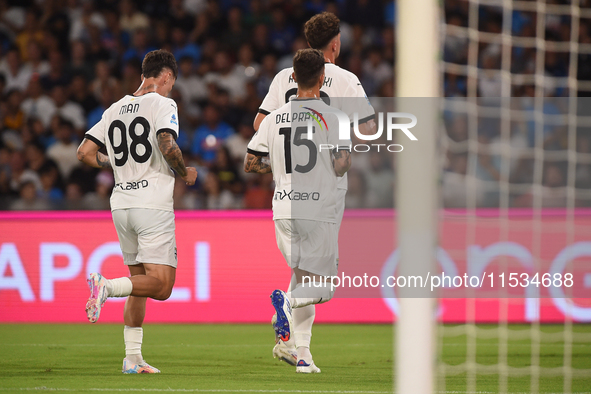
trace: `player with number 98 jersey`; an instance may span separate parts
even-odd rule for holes
[[[106,110],[101,120],[86,133],[85,137],[91,140],[101,147],[105,147],[114,172],[115,184],[111,198],[111,210],[134,208],[155,209],[173,211],[173,193],[175,177],[173,172],[158,148],[157,133],[165,131],[169,133],[176,139],[179,132],[177,106],[174,100],[155,93],[150,93],[140,96],[126,95]]]

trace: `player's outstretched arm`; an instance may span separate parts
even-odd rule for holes
[[[347,150],[336,150],[336,148],[333,152],[333,165],[335,172],[338,177],[342,177],[349,169],[351,166],[351,153]]]
[[[244,171],[248,173],[258,173],[262,174],[271,173],[272,170],[267,158],[262,156],[257,156],[250,153],[247,153],[245,157],[244,166]]]
[[[181,150],[170,133],[165,131],[160,131],[157,136],[159,148],[170,167],[177,172],[186,183],[188,185],[193,185],[197,177],[197,170],[193,167],[185,167],[185,166]]]
[[[85,138],[82,142],[78,148],[77,152],[77,156],[78,160],[90,166],[97,168],[111,168],[111,165],[108,156],[100,152],[99,151],[100,147],[94,142],[90,140]]]

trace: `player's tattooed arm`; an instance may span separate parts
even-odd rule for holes
[[[269,161],[267,157],[259,156],[254,155],[248,152],[245,157],[244,167],[244,171],[248,173],[258,173],[262,174],[271,173],[272,171]]]
[[[186,183],[188,185],[194,185],[198,173],[194,167],[185,167],[185,166],[181,150],[174,139],[171,133],[164,131],[158,131],[157,138],[159,148],[170,167],[177,172]]]
[[[78,148],[77,152],[77,156],[78,160],[92,167],[99,168],[111,168],[111,165],[108,156],[100,152],[99,151],[100,147],[93,141],[87,138],[85,138],[82,142]]]
[[[335,149],[333,152],[333,167],[337,176],[341,177],[348,171],[351,166],[351,156],[350,151],[346,150],[342,150]]]
[[[158,144],[159,148],[170,167],[177,172],[180,176],[185,176],[187,173],[183,158],[182,153],[176,142],[171,134],[165,131],[164,132],[160,131],[157,136]]]
[[[96,160],[98,165],[102,168],[111,168],[111,164],[109,160],[108,156],[100,152],[97,152],[96,155]]]

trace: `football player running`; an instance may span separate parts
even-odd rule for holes
[[[296,373],[319,373],[320,369],[314,363],[310,349],[313,314],[304,319],[299,318],[298,311],[311,309],[316,304],[326,302],[332,298],[333,290],[329,282],[312,289],[310,281],[320,284],[323,278],[337,275],[337,182],[351,166],[350,139],[339,140],[339,126],[349,127],[349,117],[344,113],[329,106],[320,99],[320,89],[325,80],[325,61],[323,52],[315,49],[303,49],[295,54],[292,78],[298,84],[294,99],[268,114],[248,145],[244,168],[246,172],[272,173],[276,185],[273,203],[273,217],[275,224],[277,244],[292,272],[290,287],[287,293],[277,289],[271,294],[272,303],[276,311],[274,326],[279,344],[292,353],[280,354],[289,363],[296,366]]]
[[[304,29],[305,37],[310,47],[322,51],[325,63],[325,77],[319,92],[321,98],[330,105],[340,109],[347,114],[352,123],[354,119],[354,112],[358,114],[359,133],[364,134],[374,134],[376,127],[374,119],[374,111],[368,101],[364,90],[356,75],[334,64],[340,53],[341,44],[340,35],[340,21],[334,13],[324,12],[314,16],[306,22]],[[295,68],[291,67],[281,71],[275,76],[254,120],[254,129],[258,130],[263,120],[273,111],[279,108],[296,96],[297,86],[292,74]],[[307,307],[294,310],[293,317],[297,335],[310,335],[311,327],[315,317],[315,306],[312,304]],[[294,366],[297,359],[295,348],[288,342],[287,344],[276,336],[276,344],[273,350],[273,356]],[[337,235],[341,224],[345,208],[345,198],[348,182],[346,173],[337,183]],[[338,235],[337,237],[337,259],[338,263]]]
[[[91,294],[86,305],[87,318],[93,323],[98,320],[104,303],[108,297],[127,297],[124,310],[124,336],[126,355],[123,361],[122,373],[160,373],[158,369],[149,365],[143,360],[141,349],[147,297],[159,300],[169,299],[175,280],[177,261],[173,205],[174,169],[187,185],[194,185],[198,173],[194,167],[185,167],[181,151],[175,141],[179,132],[177,106],[173,99],[167,98],[177,78],[177,64],[173,54],[164,50],[148,52],[142,63],[142,83],[133,95],[127,95],[109,107],[104,113],[101,120],[85,134],[85,138],[78,149],[78,159],[88,165],[98,168],[113,168],[115,184],[110,201],[112,214],[125,264],[129,267],[130,276],[107,280],[99,273],[91,273],[88,282]],[[100,152],[100,148],[106,148],[107,155]]]

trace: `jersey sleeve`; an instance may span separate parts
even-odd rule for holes
[[[179,132],[179,128],[178,113],[177,106],[174,100],[168,98],[158,103],[159,107],[154,110],[156,114],[154,120],[157,135],[162,132],[167,132],[171,134],[175,140],[178,138]]]
[[[269,88],[268,92],[260,106],[258,112],[267,115],[271,112],[279,108],[285,104],[282,99],[285,92],[282,92],[281,86],[281,82],[284,77],[285,72],[282,71],[276,74]]]
[[[346,112],[352,123],[354,113],[358,113],[358,124],[362,124],[374,118],[375,116],[375,111],[371,105],[365,91],[358,78],[353,73],[350,82],[346,91],[345,100],[343,107],[344,112]]]
[[[106,126],[106,122],[104,113],[99,122],[98,122],[89,130],[85,134],[85,138],[92,141],[100,147],[101,149],[105,147]]]
[[[247,152],[256,156],[268,156],[269,152],[268,131],[270,126],[270,122],[269,117],[266,117],[261,124],[258,131],[254,135],[249,143],[247,147]]]

